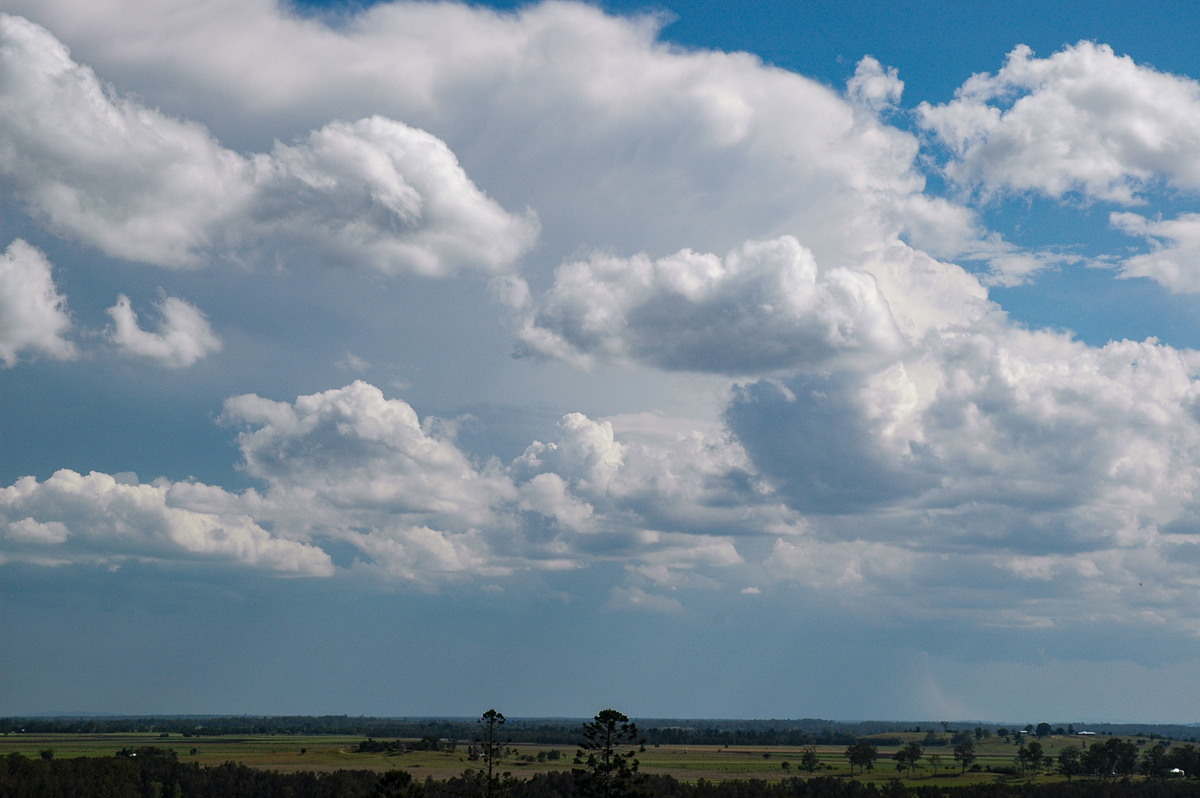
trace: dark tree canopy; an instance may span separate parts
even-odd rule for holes
[[[1027,772],[1037,773],[1041,767],[1044,753],[1042,745],[1035,740],[1029,742],[1025,745],[1019,748],[1017,757],[1022,773]]]
[[[639,763],[635,754],[644,748],[636,726],[627,716],[613,709],[605,709],[595,716],[592,722],[583,724],[584,740],[580,744],[575,761],[584,767],[572,769],[576,790],[584,798],[638,798],[642,781],[638,773]]]
[[[974,761],[977,757],[973,740],[968,738],[959,742],[954,748],[953,753],[953,758],[960,763],[963,774]]]
[[[852,768],[857,767],[861,771],[872,771],[875,762],[878,757],[878,751],[875,745],[866,740],[859,740],[847,747],[844,754]]]
[[[902,771],[906,769],[913,772],[923,754],[923,749],[920,743],[913,741],[906,743],[906,744],[893,754],[893,758],[896,762],[897,769]]]

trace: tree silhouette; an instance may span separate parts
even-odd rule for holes
[[[584,767],[572,769],[577,792],[585,798],[637,798],[640,794],[641,778],[638,774],[639,763],[635,754],[645,749],[634,724],[624,714],[612,709],[605,709],[596,715],[592,722],[583,724],[584,741],[580,744],[574,761]]]
[[[479,728],[476,744],[484,764],[484,783],[482,792],[488,798],[494,798],[504,789],[510,776],[508,772],[500,774],[495,771],[503,758],[506,743],[499,740],[500,731],[506,721],[505,716],[494,709],[488,709],[477,722]]]

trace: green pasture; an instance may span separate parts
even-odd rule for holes
[[[0,736],[0,756],[16,753],[35,758],[48,749],[55,758],[114,755],[120,750],[151,746],[174,750],[181,761],[215,765],[230,761],[274,771],[361,769],[380,771],[400,768],[410,771],[417,778],[447,779],[481,763],[468,761],[466,743],[460,743],[455,751],[411,751],[403,753],[355,753],[362,736],[313,735],[191,736],[155,734],[12,734]],[[642,773],[670,775],[684,781],[758,778],[772,780],[809,775],[800,766],[805,747],[767,746],[663,746],[648,747],[639,757]],[[887,782],[900,776],[905,782],[952,786],[1004,780],[1028,781],[1028,777],[1001,776],[990,769],[1013,766],[1019,743],[995,737],[977,741],[975,763],[981,771],[962,774],[949,746],[929,747],[915,772],[899,774],[891,757],[898,747],[879,745],[879,757],[872,772],[852,774],[861,781]],[[573,744],[541,745],[514,744],[500,768],[521,779],[550,770],[570,770],[576,748]],[[816,776],[852,776],[842,746],[814,746],[820,762]],[[1063,747],[1093,744],[1097,739],[1054,735],[1040,740],[1047,756],[1056,756]],[[885,738],[922,741],[923,733],[887,734]],[[558,750],[562,756],[556,760],[536,761],[537,753]],[[1061,781],[1061,775],[1045,774],[1035,777],[1037,782]],[[939,768],[930,761],[930,754],[940,757]]]

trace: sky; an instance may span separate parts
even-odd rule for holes
[[[1200,298],[1200,13],[1189,3],[722,3],[708,0],[506,3],[332,3],[309,0],[0,0],[0,713],[478,715],[587,717],[609,706],[636,717],[1200,723]]]

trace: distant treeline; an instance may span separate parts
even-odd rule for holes
[[[188,717],[54,718],[0,718],[0,733],[168,733],[188,736],[239,735],[303,735],[336,734],[384,738],[472,740],[479,731],[474,719],[398,719],[340,716],[226,717]],[[639,725],[647,744],[752,746],[775,745],[849,745],[860,734],[881,732],[895,724],[851,724],[809,719],[800,721],[659,721],[662,725],[642,721]],[[580,728],[579,720],[512,720],[504,726],[505,741],[513,743],[576,744]]]
[[[481,798],[479,780],[464,777],[440,781],[417,782],[402,770],[382,774],[361,770],[345,770],[328,773],[264,771],[233,763],[211,766],[180,762],[171,751],[145,748],[112,757],[54,758],[31,759],[15,753],[0,759],[0,798],[45,798],[49,796],[86,796],[90,798],[373,798],[384,795],[396,798]],[[1079,782],[1042,785],[1016,784],[989,784],[947,788],[930,786],[908,787],[896,781],[882,787],[842,778],[786,779],[778,783],[759,780],[685,783],[668,776],[651,776],[641,781],[639,791],[644,798],[944,798],[947,794],[960,798],[1191,798],[1196,795],[1195,783],[1152,781]],[[550,772],[505,785],[503,798],[580,798],[570,772]]]
[[[187,736],[238,735],[311,735],[334,734],[381,738],[473,740],[479,729],[474,718],[387,718],[339,715],[316,716],[227,716],[71,717],[0,717],[0,734],[18,732],[45,733],[169,733]],[[844,722],[808,718],[796,720],[706,720],[636,719],[647,744],[752,746],[757,745],[848,745],[861,736],[914,731],[936,732],[950,724],[918,724],[886,721]],[[504,728],[505,740],[512,743],[575,744],[579,735],[579,719],[528,719],[510,718]],[[1093,731],[1099,734],[1195,741],[1200,730],[1197,726],[1140,724],[1080,724],[1070,731]],[[994,724],[982,724],[977,727],[992,732],[1002,728]],[[885,740],[876,742],[885,745],[893,742]]]
[[[343,716],[224,717],[0,718],[0,733],[169,733],[189,736],[234,735],[308,735],[327,734],[358,735],[376,738],[436,738],[469,741],[479,732],[475,719],[396,719]],[[681,721],[664,721],[662,727],[641,722],[642,735],[648,744],[774,745],[849,744],[861,733],[860,724],[843,724],[819,720],[800,721],[693,721],[686,725],[664,725]],[[530,720],[510,719],[503,729],[506,741],[514,743],[574,744],[579,736],[580,720]]]

